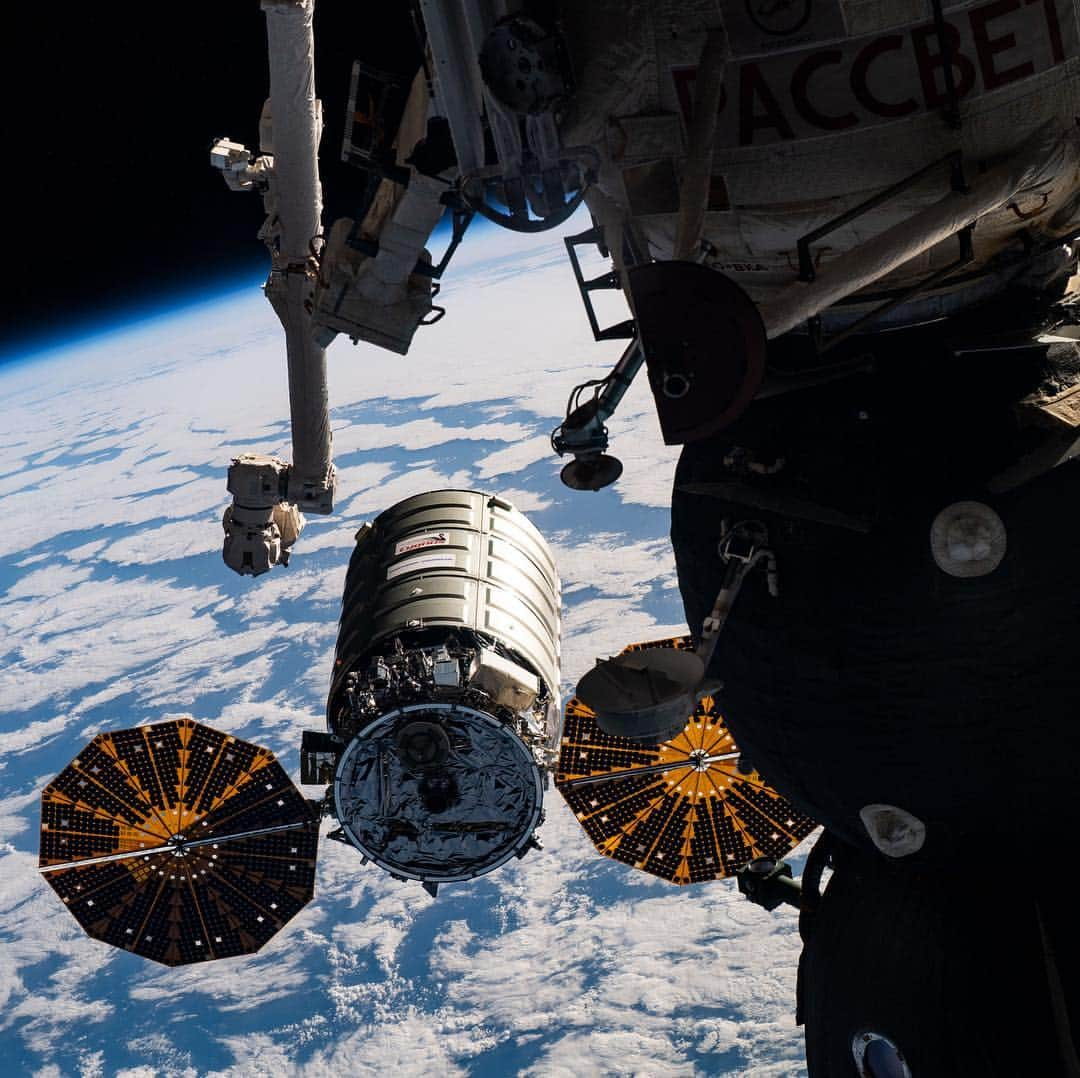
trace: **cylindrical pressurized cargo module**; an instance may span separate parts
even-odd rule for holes
[[[560,583],[548,544],[527,518],[499,496],[449,489],[408,497],[359,530],[347,574],[325,734],[305,733],[302,755],[303,782],[328,783],[328,805],[341,827],[332,836],[355,846],[365,857],[398,878],[419,880],[432,892],[441,883],[475,878],[536,847],[547,771],[559,734]]]

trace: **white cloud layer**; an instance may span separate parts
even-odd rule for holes
[[[422,329],[408,358],[339,342],[329,354],[340,501],[334,517],[310,520],[290,565],[256,581],[228,576],[218,557],[228,457],[246,449],[290,455],[283,347],[276,319],[257,291],[130,328],[0,373],[0,514],[6,533],[0,568],[0,1043],[16,1074],[156,1076],[371,1075],[795,1075],[803,1073],[801,1037],[791,1018],[798,940],[793,916],[750,908],[727,883],[676,889],[597,856],[557,793],[548,791],[543,851],[432,899],[416,886],[396,883],[335,842],[323,842],[316,899],[260,954],[210,966],[166,971],[88,939],[36,871],[37,793],[95,732],[185,714],[269,746],[295,771],[300,730],[321,728],[346,564],[358,525],[405,496],[441,486],[497,489],[530,514],[551,539],[563,575],[565,688],[601,657],[633,641],[685,632],[666,532],[674,451],[662,444],[643,377],[610,423],[613,449],[627,467],[617,486],[598,495],[576,494],[561,487],[547,441],[574,383],[607,372],[618,346],[592,344],[558,237],[525,246],[480,233],[442,290],[449,315],[436,329]]]

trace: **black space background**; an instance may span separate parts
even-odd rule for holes
[[[268,91],[264,17],[256,0],[223,0],[182,4],[119,1],[101,5],[37,3],[12,19],[0,72],[5,251],[0,304],[0,360],[11,359],[49,341],[70,340],[92,326],[115,323],[136,312],[194,291],[207,292],[249,273],[255,281],[268,265],[265,249],[255,236],[263,217],[259,196],[231,193],[208,163],[212,138],[226,135],[257,150],[258,115]],[[316,10],[317,88],[325,109],[321,161],[327,208],[332,217],[346,211],[359,176],[338,160],[351,63],[356,57],[388,70],[414,70],[420,61],[408,0],[319,0]]]

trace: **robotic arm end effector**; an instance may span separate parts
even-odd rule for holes
[[[230,568],[242,575],[261,575],[278,563],[288,564],[291,547],[303,530],[305,519],[296,504],[285,500],[288,490],[290,466],[276,457],[245,454],[232,461],[228,475],[228,489],[235,500],[224,512],[223,523],[224,532],[223,559]]]
[[[224,137],[215,140],[211,146],[210,157],[211,166],[221,173],[226,185],[233,191],[265,190],[268,182],[268,175],[272,167],[272,157],[262,156],[255,158],[245,146]]]

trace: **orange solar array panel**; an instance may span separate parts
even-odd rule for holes
[[[42,796],[40,867],[50,884],[89,935],[169,966],[255,952],[313,897],[319,818],[269,751],[187,719],[179,720],[98,735],[46,788]]]
[[[734,875],[757,856],[780,860],[817,826],[814,820],[798,811],[754,771],[744,774],[738,768],[738,748],[713,699],[705,696],[688,718],[685,730],[667,742],[650,744],[602,733],[591,710],[574,697],[567,708],[555,783],[596,848],[605,855],[680,885]],[[690,647],[690,637],[632,645],[626,651],[663,646]]]

